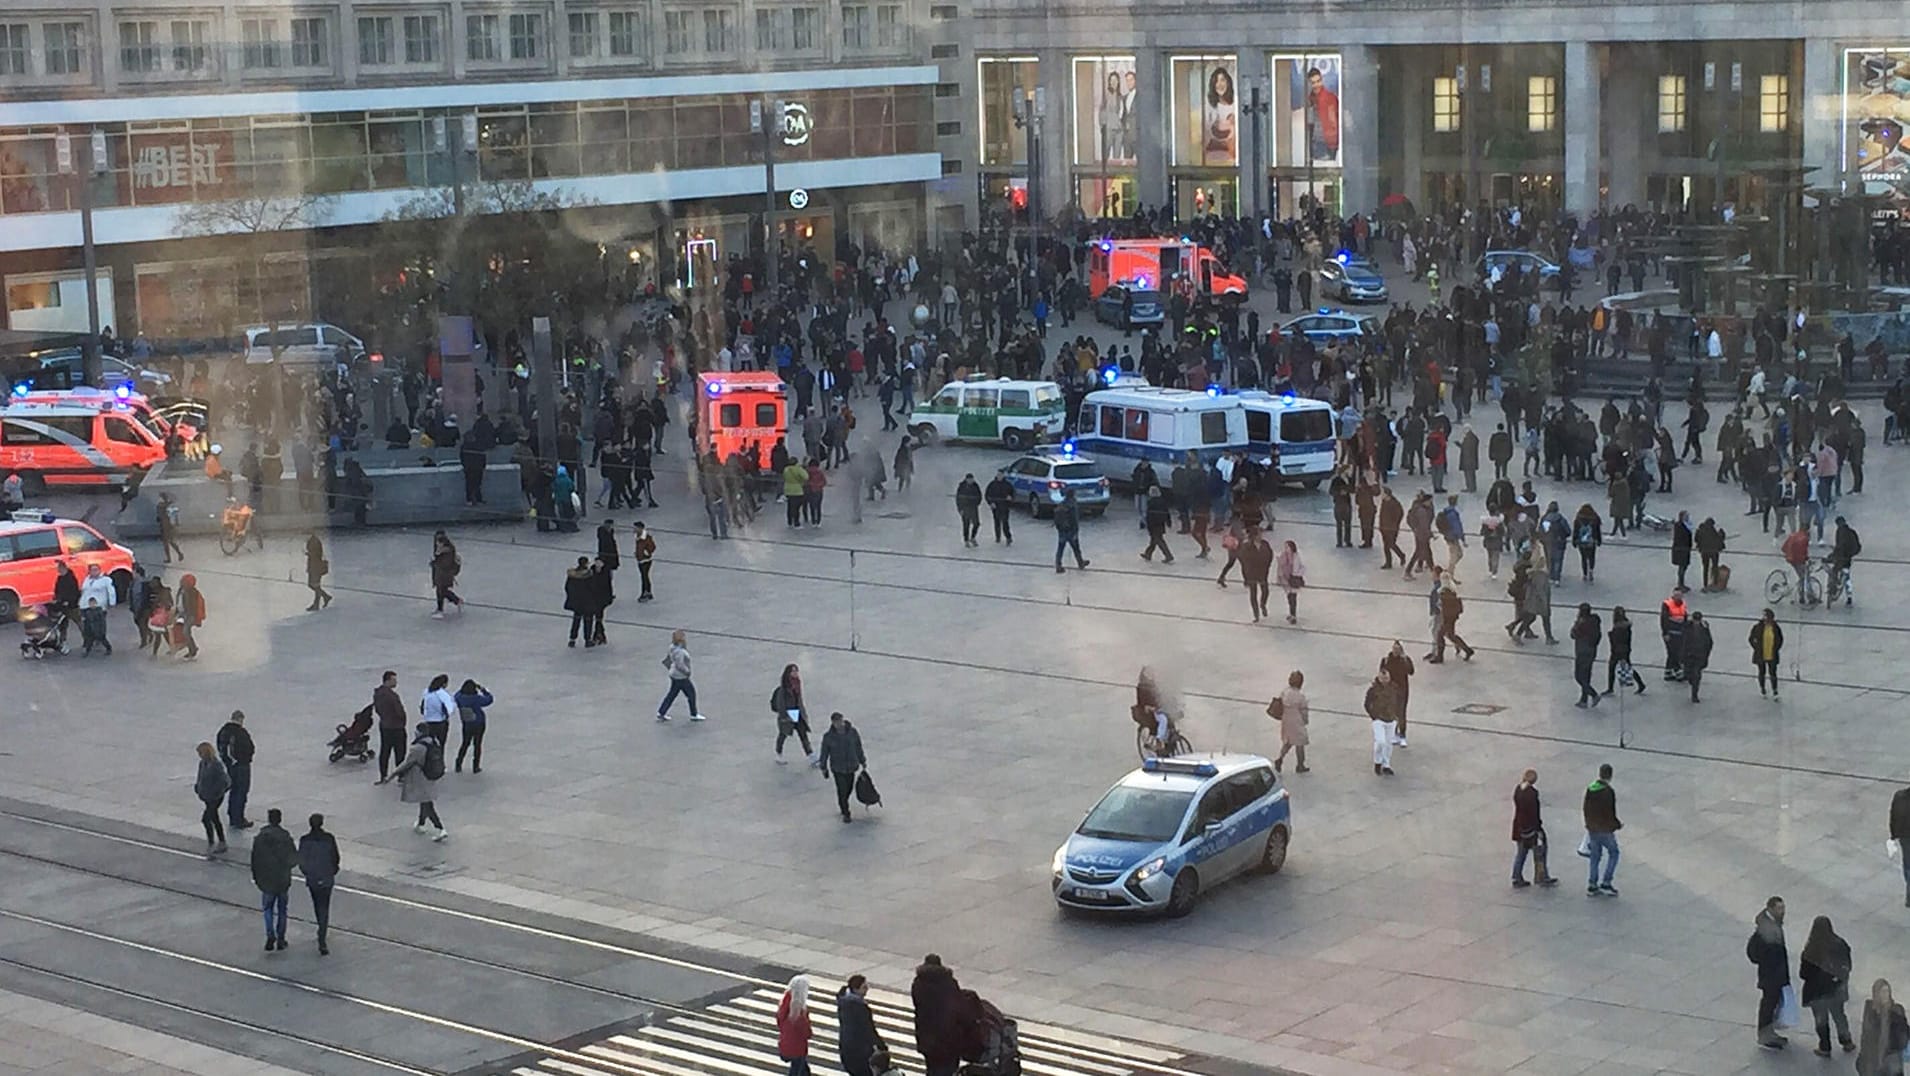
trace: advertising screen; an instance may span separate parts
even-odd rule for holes
[[[1299,167],[1309,165],[1332,168],[1341,166],[1341,114],[1342,56],[1337,53],[1326,54],[1274,56],[1270,83],[1274,97],[1269,115],[1273,126],[1273,165],[1277,167]]]
[[[1074,162],[1078,166],[1132,167],[1138,158],[1138,125],[1135,110],[1138,100],[1135,57],[1129,56],[1074,57],[1072,71]]]
[[[1171,94],[1170,103],[1173,150],[1172,163],[1183,166],[1230,167],[1238,165],[1238,95],[1236,85],[1235,56],[1177,56],[1170,59]]]
[[[1843,121],[1844,159],[1852,181],[1866,193],[1886,195],[1900,207],[1910,206],[1910,138],[1906,138],[1906,125],[1910,123],[1910,45],[1848,49],[1844,52]]]

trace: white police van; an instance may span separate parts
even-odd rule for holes
[[[1276,468],[1280,482],[1299,482],[1311,490],[1332,474],[1335,461],[1336,416],[1329,402],[1290,394],[1275,394],[1260,390],[1243,390],[1239,394],[1244,406],[1249,453],[1262,465]]]
[[[1158,465],[1179,465],[1191,451],[1202,463],[1209,463],[1230,451],[1246,449],[1248,443],[1246,414],[1241,397],[1212,389],[1204,391],[1125,384],[1089,393],[1081,406],[1076,444],[1079,451],[1093,454],[1105,464],[1117,458],[1136,463],[1145,458]]]
[[[1245,872],[1275,873],[1285,864],[1290,838],[1291,819],[1288,792],[1268,759],[1248,754],[1216,754],[1149,759],[1110,789],[1053,855],[1052,892],[1060,909],[1124,913],[1161,912],[1175,917],[1189,913],[1203,891]]]
[[[921,443],[931,443],[938,438],[947,441],[995,442],[1013,451],[1022,451],[1038,443],[1059,439],[1065,426],[1067,402],[1057,382],[1032,381],[974,376],[946,385],[932,397],[918,403],[908,419],[907,428]]]

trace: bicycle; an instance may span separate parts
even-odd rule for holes
[[[223,510],[221,517],[220,549],[226,556],[233,556],[243,549],[250,534],[254,511],[247,505],[240,504],[236,506],[229,506]]]
[[[1827,606],[1835,605],[1840,599],[1847,604],[1851,602],[1854,592],[1851,585],[1849,567],[1839,567],[1828,557],[1823,561],[1828,581],[1825,598]]]
[[[1801,587],[1798,581],[1797,571],[1789,566],[1775,569],[1767,577],[1763,592],[1767,603],[1774,606],[1786,603],[1796,596],[1799,604],[1804,607],[1815,607],[1824,601],[1824,586],[1817,576],[1815,561],[1807,561],[1802,569],[1803,573]]]
[[[1136,735],[1137,754],[1143,763],[1151,758],[1168,758],[1192,753],[1194,748],[1190,741],[1179,730],[1170,718],[1167,729],[1167,736],[1164,741],[1155,735],[1151,722],[1145,725],[1137,724]]]

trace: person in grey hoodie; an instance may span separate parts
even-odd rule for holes
[[[225,831],[219,816],[219,808],[230,786],[230,779],[211,742],[202,742],[197,745],[198,764],[193,791],[204,807],[201,820],[206,834],[208,856],[224,853],[227,849]]]
[[[691,721],[701,721],[706,720],[697,707],[695,687],[691,678],[691,657],[686,645],[686,633],[680,629],[673,631],[670,649],[660,664],[669,670],[670,688],[658,706],[656,721],[669,722],[668,712],[678,695],[686,697],[691,713]]]

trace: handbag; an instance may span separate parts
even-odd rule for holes
[[[1237,550],[1240,544],[1240,539],[1238,535],[1230,531],[1222,537],[1221,543],[1224,549],[1230,552]]]
[[[1592,854],[1592,846],[1589,833],[1588,831],[1582,838],[1576,850],[1578,855],[1585,858],[1590,858]]]
[[[1787,984],[1782,989],[1780,1001],[1774,1021],[1776,1027],[1782,1029],[1797,1028],[1801,1018],[1798,996],[1794,985]]]
[[[1284,706],[1283,698],[1279,696],[1275,696],[1270,702],[1266,711],[1269,717],[1277,721],[1283,720]]]
[[[1295,589],[1305,588],[1306,583],[1304,577],[1300,575],[1291,575],[1289,578],[1290,586]]]
[[[1901,861],[1902,857],[1902,845],[1900,840],[1896,838],[1891,838],[1886,841],[1886,853],[1888,858],[1894,861]]]

